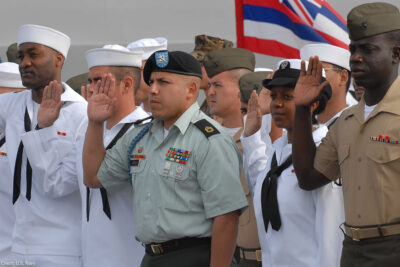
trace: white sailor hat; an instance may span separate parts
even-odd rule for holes
[[[308,60],[312,56],[318,56],[320,61],[330,63],[346,69],[350,71],[349,61],[350,57],[350,53],[348,50],[335,46],[328,44],[318,43],[313,44],[308,44],[304,46],[300,49],[300,56],[302,60]]]
[[[18,31],[18,46],[24,43],[29,42],[41,44],[51,48],[61,53],[66,59],[68,52],[71,43],[71,39],[65,34],[61,32],[51,28],[43,26],[37,25],[28,24],[20,27]]]
[[[135,67],[140,68],[142,65],[142,54],[133,52],[126,48],[120,45],[106,45],[102,48],[97,48],[86,51],[85,55],[88,66],[89,69],[96,66],[122,66]]]
[[[147,38],[138,40],[134,42],[128,44],[127,47],[130,51],[142,53],[142,60],[147,60],[154,52],[162,50],[167,50],[167,39],[163,37],[158,37],[156,38]]]
[[[25,88],[22,83],[20,74],[18,64],[10,62],[3,62],[5,63],[0,63],[0,87],[13,88]]]
[[[268,71],[273,72],[273,69],[267,68],[256,68],[255,67],[254,72],[259,72]]]

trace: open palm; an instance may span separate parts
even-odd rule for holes
[[[328,83],[327,81],[321,83],[322,73],[322,65],[319,61],[318,57],[310,57],[308,67],[306,72],[305,67],[305,63],[303,60],[301,63],[301,69],[300,76],[296,84],[294,92],[294,98],[296,106],[309,106],[313,104],[317,100],[323,89]]]
[[[259,102],[259,98],[256,91],[254,90],[251,95],[248,104],[248,109],[247,116],[245,124],[244,135],[246,136],[250,136],[257,132],[261,127],[262,121],[262,115],[260,106]]]
[[[115,88],[115,81],[111,74],[107,74],[102,77],[101,81],[99,80],[94,86],[93,90],[86,90],[89,91],[93,91],[93,95],[87,96],[88,106],[88,116],[89,120],[97,122],[103,122],[110,118],[113,112],[114,105],[115,99],[113,95]],[[94,85],[88,85],[89,87]]]
[[[61,108],[63,104],[61,100],[61,95],[63,91],[61,84],[57,81],[51,81],[43,90],[42,100],[38,112],[37,120],[39,128],[45,128],[51,126],[58,119]]]

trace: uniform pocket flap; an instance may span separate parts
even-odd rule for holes
[[[400,158],[400,147],[399,145],[384,143],[372,143],[374,144],[370,144],[367,150],[367,157],[374,161],[378,163],[386,163],[394,161]]]
[[[339,146],[338,151],[338,161],[339,165],[342,164],[342,163],[345,159],[349,157],[350,151],[350,146],[349,144],[346,144]]]

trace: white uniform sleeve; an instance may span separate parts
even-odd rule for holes
[[[343,240],[344,236],[340,229],[340,224],[344,222],[344,212],[342,195],[342,191],[339,187],[335,187],[333,182],[332,182],[318,189],[313,191],[316,210],[316,217],[315,228],[318,245],[318,262],[317,266],[338,267],[340,266],[340,259]]]
[[[14,96],[14,93],[6,93],[0,95],[0,132],[3,133],[5,132],[7,115],[10,111],[11,112],[9,107],[11,98]]]
[[[340,186],[337,186],[332,182],[324,186],[313,191],[313,195],[316,211],[315,231],[318,244],[318,262],[317,266],[338,267],[340,266],[340,262],[342,243],[344,236],[339,227],[344,221],[344,211],[343,194]],[[321,142],[321,139],[327,134],[327,127],[323,126],[314,131],[313,135],[315,143],[317,147]]]
[[[54,125],[40,130],[34,130],[27,133],[23,134],[21,138],[23,142],[25,150],[32,168],[32,172],[35,173],[35,177],[40,179],[39,183],[42,184],[44,192],[51,197],[58,197],[67,195],[79,190],[78,184],[76,164],[76,154],[77,152],[76,141],[84,133],[83,129],[85,129],[86,124],[83,120],[78,127],[77,136],[57,134],[57,130]]]
[[[261,132],[260,130],[251,136],[245,137],[242,133],[241,140],[243,151],[243,168],[245,180],[248,187],[251,193],[253,194],[258,175],[266,168],[267,162],[269,157],[267,151],[272,151],[272,145],[267,145],[262,139]]]
[[[271,120],[272,118],[270,114],[267,114],[262,116],[262,124],[260,129],[261,133],[261,138],[267,145],[267,149],[270,148],[269,145],[272,145],[272,143],[269,135],[271,131]]]

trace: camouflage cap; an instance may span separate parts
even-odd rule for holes
[[[369,3],[360,5],[352,9],[349,13],[347,17],[347,26],[349,33],[350,39],[355,41],[364,38],[400,29],[400,15],[399,11],[397,7],[388,3],[378,2],[374,3]]]
[[[18,64],[19,62],[18,58],[17,57],[17,52],[18,50],[17,43],[12,43],[14,44],[9,45],[6,53],[7,55],[8,62],[13,62]]]
[[[232,48],[233,47],[233,43],[231,41],[219,38],[206,35],[199,35],[195,36],[195,46],[194,51],[191,52],[191,55],[196,58],[200,62],[204,60],[204,57],[206,53],[212,51],[216,49],[228,48]]]
[[[241,77],[239,81],[241,102],[246,103],[249,101],[251,93],[252,93],[255,89],[258,95],[263,87],[262,83],[264,79],[266,79],[268,75],[272,73],[272,71],[261,71],[259,72],[254,72],[246,74]]]
[[[205,58],[203,63],[206,70],[207,74],[210,78],[222,72],[235,69],[244,68],[249,70],[254,71],[255,65],[255,55],[250,51],[246,49],[238,48],[223,48],[225,49],[215,50],[210,52],[206,54]]]
[[[82,73],[84,74],[77,75],[67,80],[66,83],[75,91],[79,93],[80,93],[81,89],[81,86],[86,86],[88,83],[88,73]]]

